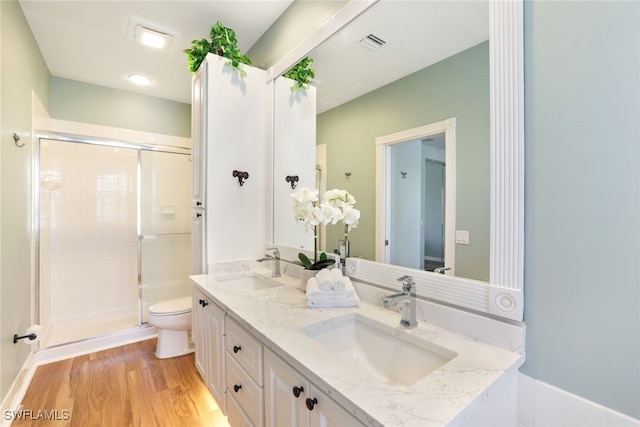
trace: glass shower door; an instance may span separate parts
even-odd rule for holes
[[[148,321],[148,307],[158,302],[191,295],[191,288],[188,278],[191,267],[190,200],[190,186],[191,166],[188,154],[155,151],[140,151],[140,181],[139,236],[139,284],[141,311],[141,323]]]

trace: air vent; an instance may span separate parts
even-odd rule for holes
[[[359,41],[361,45],[371,50],[377,50],[383,46],[388,42],[376,34],[370,33]]]

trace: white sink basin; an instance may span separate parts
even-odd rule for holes
[[[217,277],[216,280],[220,288],[234,292],[241,293],[245,293],[272,288],[280,286],[283,286],[283,284],[262,276],[253,274],[247,274],[243,275],[236,275]]]
[[[397,327],[392,327],[365,316],[355,313],[348,314],[301,328],[302,332],[336,353],[344,360],[351,360],[357,367],[368,371],[390,386],[397,387],[409,387],[457,356],[455,352],[406,333]]]

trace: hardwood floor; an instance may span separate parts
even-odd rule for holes
[[[156,340],[152,339],[49,364],[38,367],[26,394],[20,411],[16,416],[12,426],[33,426],[124,427],[128,426],[145,427],[197,427],[201,426],[228,427],[227,421],[196,370],[193,354],[167,359],[158,359],[154,356]],[[16,419],[21,415],[24,419]]]

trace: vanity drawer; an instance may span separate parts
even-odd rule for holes
[[[254,382],[253,380],[233,358],[230,353],[227,353],[226,375],[227,391],[227,404],[230,399],[235,399],[237,404],[251,421],[254,426],[262,426],[262,420],[264,409],[263,389]]]
[[[226,326],[226,342],[225,346],[229,356],[239,363],[247,372],[259,386],[263,386],[263,372],[262,368],[263,348],[262,344],[254,337],[232,319],[228,319]]]
[[[236,400],[231,394],[227,393],[226,396],[226,405],[228,421],[229,425],[235,427],[255,427],[251,420],[247,416],[244,412],[240,407]]]

